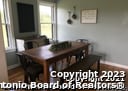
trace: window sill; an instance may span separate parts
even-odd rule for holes
[[[14,48],[10,49],[6,49],[5,51],[6,53],[15,52],[17,50]]]

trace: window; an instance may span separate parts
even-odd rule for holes
[[[12,28],[11,30],[12,26],[11,28],[10,18],[9,7],[9,2],[8,1],[10,0],[0,0],[0,9],[2,24],[2,28],[4,40],[5,49],[10,49],[14,48],[14,42],[13,39],[14,41],[12,34],[12,30],[11,32]]]
[[[48,38],[52,39],[56,39],[56,25],[55,10],[55,4],[53,3],[48,3],[40,1],[39,4],[39,14],[40,18],[39,16],[40,24],[40,34],[42,35],[46,35]]]

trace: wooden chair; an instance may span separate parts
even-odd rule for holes
[[[34,48],[39,47],[45,45],[50,44],[49,39],[45,36],[40,36],[40,37],[34,40],[35,39],[25,41],[24,46],[25,50]]]
[[[27,59],[30,59],[26,56],[20,53],[16,53],[17,56],[19,57],[21,65],[24,71],[24,82],[27,83],[36,81],[36,78],[40,79],[39,78],[39,74],[43,73],[43,67],[39,64],[34,63],[31,61]],[[30,78],[30,82],[29,80]]]
[[[71,62],[70,62],[72,57],[75,57],[76,62],[78,62],[78,61],[83,59],[86,55],[87,54],[85,50],[81,51],[75,54],[76,55],[69,56],[67,60],[69,61],[67,61],[69,65]],[[87,43],[89,43],[87,39],[77,39],[76,42]]]
[[[86,43],[90,42],[86,39],[77,39],[76,41],[79,42]]]
[[[76,61],[78,61],[84,58],[87,54],[85,50],[83,50],[81,51],[75,55],[76,57]],[[78,39],[75,41],[88,44],[90,42],[86,39]]]
[[[36,81],[36,79],[37,77],[39,81],[39,74],[43,73],[43,67],[39,64],[33,61],[33,60],[26,56],[20,53],[16,53],[16,54],[19,58],[21,65],[24,70],[24,82],[29,83],[29,78],[30,80],[30,82]],[[39,45],[36,41],[32,40],[28,40],[30,41],[26,41],[24,44],[25,50],[26,50],[34,48],[39,47]]]
[[[34,48],[39,47],[39,46],[38,42],[37,42],[33,40],[27,40],[29,41],[25,41],[24,46],[25,50],[26,50]]]

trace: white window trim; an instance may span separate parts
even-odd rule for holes
[[[16,49],[15,42],[14,33],[13,29],[14,30],[13,26],[13,22],[12,11],[11,0],[8,0],[8,4],[9,14],[10,21],[9,22],[10,27],[10,31],[7,32],[11,35],[8,35],[11,37],[8,37],[9,43],[9,47],[5,49],[7,51],[5,52],[15,51]]]
[[[56,3],[50,2],[39,0],[37,0],[37,4],[38,14],[38,21],[39,25],[38,23],[39,33],[38,31],[39,35],[41,32],[40,19],[39,10],[39,6],[40,4],[48,6],[53,6],[54,10],[53,15],[54,13],[53,17],[53,21],[52,22],[54,26],[53,29],[53,35],[52,33],[53,40],[57,40],[57,17],[56,13],[57,15],[56,11],[57,11],[56,7]]]

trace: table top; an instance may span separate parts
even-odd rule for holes
[[[54,52],[49,50],[49,49],[51,46],[51,44],[43,46],[36,48],[35,48],[28,50],[22,52],[23,54],[29,57],[30,57],[36,61],[38,61],[38,63],[46,63],[44,62],[52,63],[57,60],[59,60],[67,56],[73,55],[72,54],[77,52],[78,51],[82,50],[88,46],[89,44],[82,43],[78,42],[71,42],[71,45],[73,45],[69,48],[64,49],[62,50],[56,51]]]

